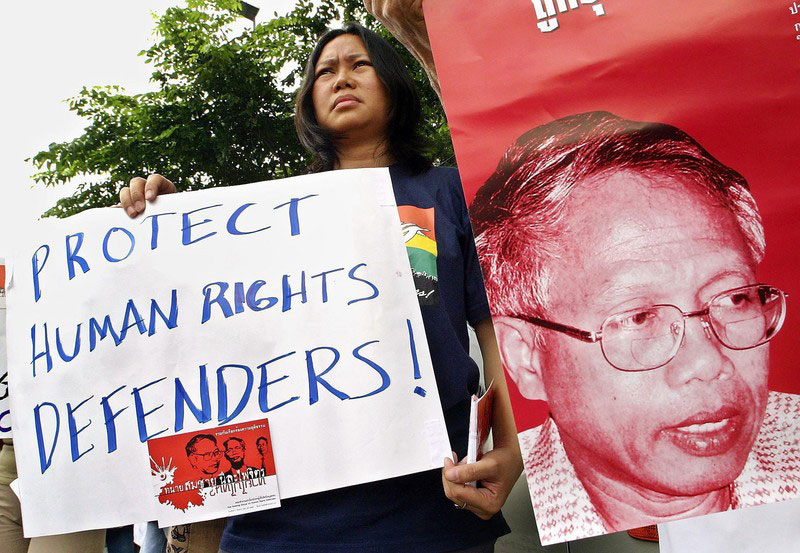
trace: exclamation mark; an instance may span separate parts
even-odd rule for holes
[[[421,377],[415,342],[411,320],[406,319],[410,342],[410,347],[413,364],[414,377],[415,381],[421,379]],[[426,397],[426,390],[418,385],[414,390],[415,393],[422,397]]]

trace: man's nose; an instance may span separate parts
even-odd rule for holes
[[[664,368],[669,385],[676,388],[695,381],[710,381],[729,378],[735,369],[731,359],[727,356],[726,349],[719,341],[707,325],[706,321],[692,317],[685,320],[685,330],[681,345],[675,357]]]

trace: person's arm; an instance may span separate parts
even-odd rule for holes
[[[120,205],[130,217],[135,217],[145,211],[145,201],[154,201],[158,195],[174,193],[177,191],[176,187],[171,181],[159,174],[151,174],[145,179],[141,177],[135,177],[130,181],[130,185],[121,189],[119,193]]]
[[[422,65],[429,79],[431,86],[441,100],[441,93],[422,7],[423,0],[364,0],[365,7],[397,40],[401,42]]]
[[[519,476],[523,467],[519,445],[502,365],[491,319],[487,318],[479,322],[475,328],[484,366],[484,380],[495,388],[492,430],[494,449],[488,452],[476,463],[456,465],[446,458],[442,479],[447,497],[459,506],[463,505],[482,519],[488,519],[500,510]],[[473,481],[480,481],[480,487],[474,488],[463,484]]]

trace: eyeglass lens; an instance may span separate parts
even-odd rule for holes
[[[685,328],[684,315],[678,307],[670,305],[657,305],[631,310],[613,315],[603,323],[601,345],[606,359],[616,368],[628,371],[648,370],[662,366],[673,358],[681,345]],[[777,333],[783,321],[785,309],[785,298],[779,290],[766,285],[755,285],[731,290],[713,298],[708,305],[708,319],[713,332],[722,344],[731,349],[739,350],[752,348],[767,342]]]
[[[210,452],[202,453],[194,453],[194,455],[196,455],[207,461],[220,456],[222,452],[218,449],[215,450]]]
[[[732,349],[747,349],[761,344],[771,339],[780,327],[783,319],[784,305],[784,298],[776,289],[766,286],[740,288],[728,294],[715,298],[709,305],[709,319],[715,334],[724,345]]]
[[[683,337],[683,317],[679,308],[663,305],[637,309],[610,316],[602,326],[602,343],[603,353],[611,364],[622,370],[645,370],[659,366],[674,355]]]

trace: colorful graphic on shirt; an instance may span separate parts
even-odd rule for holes
[[[403,236],[407,250],[420,304],[425,305],[434,305],[438,303],[437,246],[435,238],[435,217],[434,208],[420,208],[413,206],[398,206],[402,227]]]

